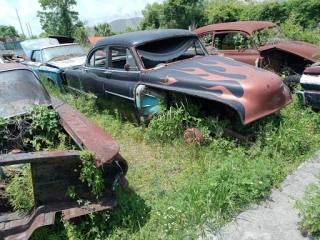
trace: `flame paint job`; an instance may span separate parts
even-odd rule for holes
[[[205,56],[207,57],[196,58],[167,66],[147,73],[142,76],[142,83],[148,86],[156,87],[173,91],[186,93],[191,95],[209,99],[224,103],[235,109],[239,114],[243,123],[246,124],[280,109],[291,102],[291,96],[289,92],[282,82],[279,76],[265,70],[218,56]]]

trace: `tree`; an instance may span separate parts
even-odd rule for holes
[[[105,22],[103,23],[99,23],[96,25],[94,25],[94,31],[95,31],[94,35],[97,36],[109,36],[114,35],[109,24]]]
[[[168,0],[164,2],[165,20],[168,28],[177,28],[186,29],[190,26],[193,28],[203,26],[206,22],[206,18],[204,12],[204,6],[202,0]]]
[[[76,42],[84,46],[90,45],[89,44],[88,35],[84,27],[77,27],[75,28],[74,39],[75,37],[75,42]]]
[[[164,16],[163,11],[164,13],[164,5],[156,2],[155,3],[146,5],[144,10],[142,10],[142,13],[144,17],[140,24],[142,30],[150,29],[154,29],[163,28],[165,25]]]
[[[43,11],[37,11],[37,16],[40,17],[40,22],[44,31],[50,35],[58,35],[72,37],[76,26],[78,27],[82,25],[82,21],[79,21],[78,12],[72,10],[75,5],[77,4],[76,0],[39,0],[40,5]]]
[[[17,31],[14,26],[8,26],[0,25],[0,37],[4,38],[9,37],[19,37],[19,35]]]

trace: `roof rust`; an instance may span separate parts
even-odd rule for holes
[[[265,28],[274,27],[276,26],[276,24],[271,22],[263,21],[238,21],[240,22],[235,22],[221,23],[209,25],[194,30],[195,33],[200,34],[209,32],[218,31],[229,30],[227,31],[233,30],[242,31],[251,34],[255,31]]]
[[[4,64],[0,64],[0,71],[12,70],[17,69],[22,69],[26,70],[25,69],[29,70],[29,68],[22,64],[18,63],[8,63]]]

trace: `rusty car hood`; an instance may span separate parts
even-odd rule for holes
[[[226,104],[233,108],[239,113],[242,123],[246,124],[272,113],[284,107],[292,101],[291,96],[288,90],[284,85],[280,77],[273,73],[252,66],[219,56],[215,55],[211,56],[200,57],[166,66],[143,74],[141,82],[145,85],[187,94],[203,98],[212,100]]]
[[[47,62],[47,65],[51,65],[60,69],[64,69],[73,67],[77,67],[83,65],[85,63],[86,57],[87,56],[82,56],[78,57],[74,57],[69,59],[58,61],[51,61]]]
[[[276,49],[291,53],[309,60],[313,62],[316,62],[319,57],[320,59],[320,55],[317,46],[309,43],[298,41],[288,41],[284,42],[281,42],[273,44],[261,46],[257,48],[260,51],[264,51],[272,49]]]

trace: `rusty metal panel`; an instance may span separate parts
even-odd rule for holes
[[[58,202],[63,201],[73,201],[70,197],[66,195],[67,190],[69,186],[75,186],[75,190],[77,197],[86,199],[92,197],[93,197],[89,188],[88,187],[86,182],[79,180],[81,168],[81,161],[78,156],[73,158],[68,160],[68,161],[57,159],[39,162],[35,163],[31,163],[31,168],[33,184],[34,196],[36,206]]]
[[[28,153],[10,154],[6,154],[0,155],[0,166],[12,165],[17,164],[32,163],[37,162],[54,160],[59,159],[65,161],[69,159],[71,159],[78,156],[78,151],[72,150],[58,150],[54,151],[50,151],[32,152]]]
[[[86,149],[91,151],[95,153],[96,158],[96,164],[99,168],[103,163],[112,161],[114,156],[119,152],[120,148],[117,142],[106,132],[95,124],[81,113],[74,108],[67,104],[53,97],[54,108],[58,111],[60,119],[61,124],[67,132],[74,140],[81,149]]]
[[[245,32],[249,34],[251,34],[255,31],[265,28],[275,27],[276,25],[275,23],[264,21],[242,21],[244,22],[238,21],[240,22],[235,22],[221,23],[209,25],[199,28],[194,30],[195,33],[199,34],[208,33],[206,32],[220,31],[227,30],[231,31],[233,30],[237,30]]]
[[[87,206],[80,205],[75,201],[66,203],[62,202],[39,207],[33,211],[30,215],[24,217],[26,218],[5,222],[0,222],[0,239],[9,240],[26,240],[30,237],[34,230],[40,227],[54,224],[55,213],[61,211],[64,215],[64,219],[68,220],[69,219],[87,214],[91,212],[95,212],[111,208],[116,205],[116,201],[114,197],[105,197],[98,199],[90,199],[91,204]]]
[[[58,157],[31,163],[31,168],[33,184],[34,196],[36,204],[37,205],[53,203],[63,201],[72,201],[73,199],[66,195],[67,190],[69,186],[74,186],[77,197],[85,199],[94,198],[94,196],[88,186],[87,182],[83,182],[79,179],[80,175],[82,162],[76,154],[71,158],[60,158]],[[122,173],[120,166],[115,162],[103,164],[101,169],[105,187],[104,196],[111,196],[114,183]]]

